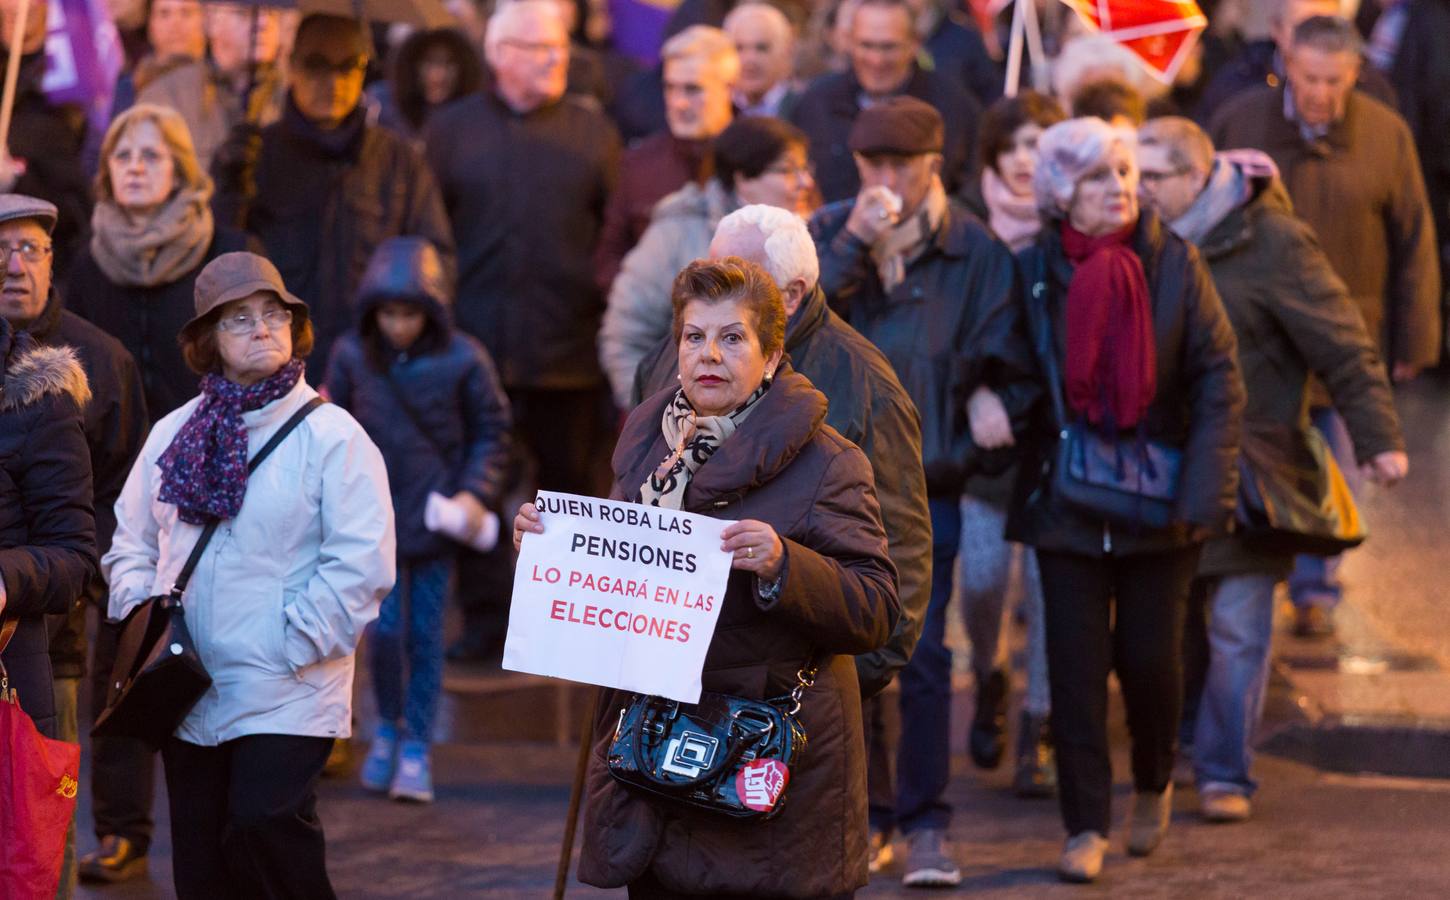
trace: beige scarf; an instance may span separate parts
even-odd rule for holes
[[[698,416],[681,389],[663,411],[662,426],[664,437],[673,450],[650,475],[641,487],[642,504],[678,510],[682,509],[685,492],[693,475],[737,429],[754,408],[769,386],[768,380],[740,406],[726,416]]]
[[[93,210],[90,249],[97,264],[110,281],[123,286],[150,287],[175,282],[196,269],[203,261],[211,245],[214,233],[214,222],[209,203],[213,188],[209,179],[201,188],[181,189],[153,216],[146,220],[133,220],[112,200],[99,201]]]
[[[922,253],[945,219],[948,202],[940,177],[936,177],[916,214],[900,222],[878,239],[870,250],[883,288],[889,293],[905,280],[907,265]]]

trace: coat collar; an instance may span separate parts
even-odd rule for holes
[[[715,501],[739,496],[767,483],[787,467],[814,437],[824,422],[827,406],[826,397],[783,361],[773,384],[739,428],[694,475],[687,490],[684,507],[688,511],[707,511]],[[679,389],[672,385],[649,397],[628,416],[611,461],[617,480],[626,500],[638,501],[641,486],[648,474],[668,453],[661,427],[662,414]]]
[[[796,311],[787,322],[785,341],[785,349],[789,353],[807,341],[825,323],[828,312],[828,306],[823,289],[817,283],[805,296]]]
[[[91,397],[89,383],[75,351],[68,346],[54,347],[41,346],[21,333],[16,333],[7,321],[0,317],[0,358],[4,364],[0,379],[0,412],[8,412],[32,405],[48,395],[68,395],[83,410]]]
[[[1354,145],[1358,129],[1359,107],[1363,101],[1357,89],[1351,92],[1346,104],[1345,116],[1333,124],[1324,139],[1316,141],[1306,141],[1300,132],[1298,124],[1286,116],[1285,86],[1280,86],[1271,92],[1271,107],[1266,116],[1265,135],[1266,146],[1261,148],[1275,157],[1297,153],[1326,157],[1332,152],[1341,153],[1349,151]]]

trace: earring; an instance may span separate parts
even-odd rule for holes
[[[768,370],[764,373],[763,383],[768,386],[772,383],[773,379],[773,372]]]
[[[682,376],[681,374],[677,374],[676,379],[677,377],[677,381],[682,381]]]

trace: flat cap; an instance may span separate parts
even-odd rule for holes
[[[37,220],[49,235],[53,231],[59,215],[56,205],[42,199],[18,193],[0,194],[0,222],[4,222],[27,219]]]
[[[246,298],[257,292],[268,292],[273,294],[297,315],[307,318],[308,306],[287,290],[276,267],[266,258],[250,252],[239,251],[222,254],[206,265],[197,276],[194,288],[195,316],[183,326],[181,334],[184,339],[192,339],[197,329],[202,326],[211,312],[230,302]]]
[[[941,116],[935,108],[926,102],[907,96],[896,96],[873,104],[859,112],[849,135],[849,148],[853,153],[913,155],[940,152],[944,144],[944,124]]]

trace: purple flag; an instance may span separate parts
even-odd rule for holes
[[[86,109],[90,126],[96,133],[103,133],[108,123],[114,86],[123,63],[123,54],[116,28],[102,0],[50,0],[46,43],[47,65],[42,85],[43,92],[54,102],[76,104]]]

